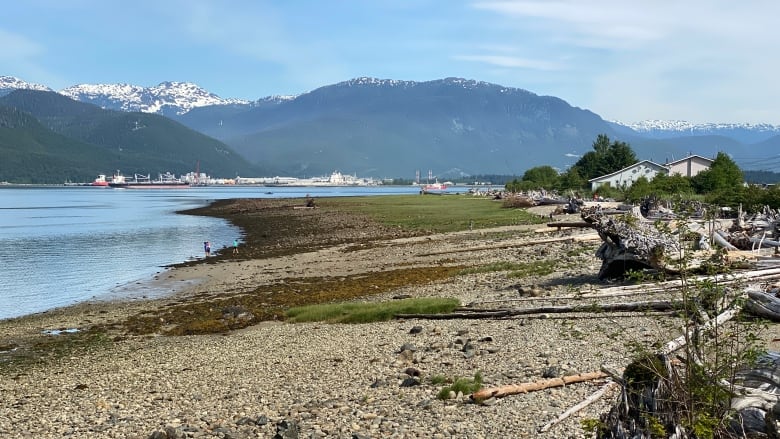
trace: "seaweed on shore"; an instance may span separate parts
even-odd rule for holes
[[[227,199],[218,200],[207,206],[180,212],[184,214],[211,216],[226,219],[243,230],[244,236],[237,255],[232,254],[232,249],[219,251],[205,262],[214,263],[224,260],[262,259],[313,251],[327,247],[345,244],[366,245],[372,241],[419,235],[422,232],[404,230],[400,228],[385,225],[365,215],[354,212],[346,212],[326,200],[318,201],[316,209],[296,209],[304,205],[304,199]],[[179,264],[183,266],[204,263],[203,259]]]
[[[172,304],[164,308],[149,311],[130,317],[122,325],[129,333],[139,335],[155,333],[172,336],[217,333],[243,328],[262,321],[283,320],[286,309],[296,306],[343,301],[385,293],[403,287],[430,283],[456,275],[463,267],[437,267],[408,268],[350,276],[289,279],[272,284],[260,286],[248,293],[237,293]]]

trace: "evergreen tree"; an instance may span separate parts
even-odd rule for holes
[[[540,166],[529,169],[525,172],[522,178],[522,181],[531,183],[539,188],[551,189],[557,187],[559,178],[558,172],[551,166],[546,165],[544,166]]]
[[[743,173],[734,161],[725,153],[719,152],[709,169],[701,172],[694,176],[692,180],[697,193],[706,194],[717,192],[734,191],[739,191],[744,183]]]
[[[587,185],[587,180],[580,174],[580,170],[575,166],[573,166],[559,176],[559,187],[564,190],[568,189],[579,190],[583,188]]]
[[[637,162],[638,161],[630,145],[624,142],[615,141],[611,143],[609,137],[601,133],[593,144],[593,150],[582,156],[574,166],[578,169],[580,175],[586,180],[591,179],[617,171]]]

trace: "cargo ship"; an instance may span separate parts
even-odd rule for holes
[[[117,172],[108,184],[108,187],[120,189],[164,189],[187,188],[191,187],[189,183],[177,178],[172,174],[167,172],[159,175],[158,179],[152,180],[149,175],[134,174],[134,178],[130,179]]]

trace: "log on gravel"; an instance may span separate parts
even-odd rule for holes
[[[483,310],[466,311],[443,314],[395,314],[396,319],[426,319],[437,320],[460,319],[504,318],[523,315],[565,313],[588,312],[594,313],[599,312],[619,312],[624,311],[628,312],[641,311],[671,311],[681,308],[683,302],[677,301],[642,301],[635,302],[600,304],[595,303],[582,305],[548,306],[520,309]]]
[[[478,402],[491,398],[500,398],[506,396],[523,393],[527,393],[554,387],[560,387],[569,384],[599,379],[608,377],[607,374],[601,371],[597,371],[579,374],[525,383],[508,385],[491,388],[482,389],[472,394],[471,399]]]

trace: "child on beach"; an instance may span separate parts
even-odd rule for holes
[[[204,243],[204,247],[205,257],[209,257],[211,248],[210,247],[210,243],[209,241],[205,241]]]

